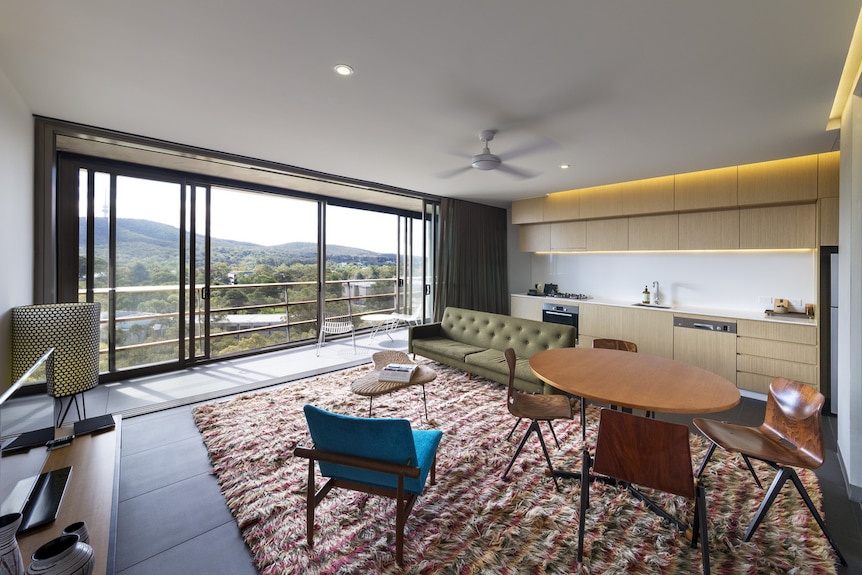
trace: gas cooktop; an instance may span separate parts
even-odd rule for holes
[[[585,294],[579,293],[557,292],[552,294],[528,294],[530,295],[534,295],[542,297],[566,299],[583,300],[591,299],[591,297]]]

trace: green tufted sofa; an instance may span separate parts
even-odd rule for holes
[[[415,326],[410,329],[408,345],[409,352],[500,382],[504,385],[508,385],[508,370],[503,351],[510,346],[515,350],[517,359],[514,387],[524,391],[536,393],[556,393],[554,389],[534,376],[529,367],[529,358],[537,352],[552,348],[574,347],[578,331],[575,327],[453,307],[447,307],[440,322]]]

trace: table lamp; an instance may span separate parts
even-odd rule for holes
[[[79,419],[86,418],[86,409],[83,393],[97,386],[99,373],[100,313],[100,303],[61,303],[21,306],[12,309],[12,379],[19,377],[50,347],[55,350],[46,367],[47,394],[56,399],[55,408],[55,426],[60,428],[74,400]],[[77,403],[81,395],[81,406]]]

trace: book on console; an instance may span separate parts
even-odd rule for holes
[[[409,382],[413,374],[418,366],[414,364],[396,364],[392,363],[384,367],[380,374],[379,379],[383,381],[389,381],[401,383]]]

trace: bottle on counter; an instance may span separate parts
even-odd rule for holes
[[[650,302],[650,293],[646,284],[643,292],[642,303],[647,304],[651,303]]]

